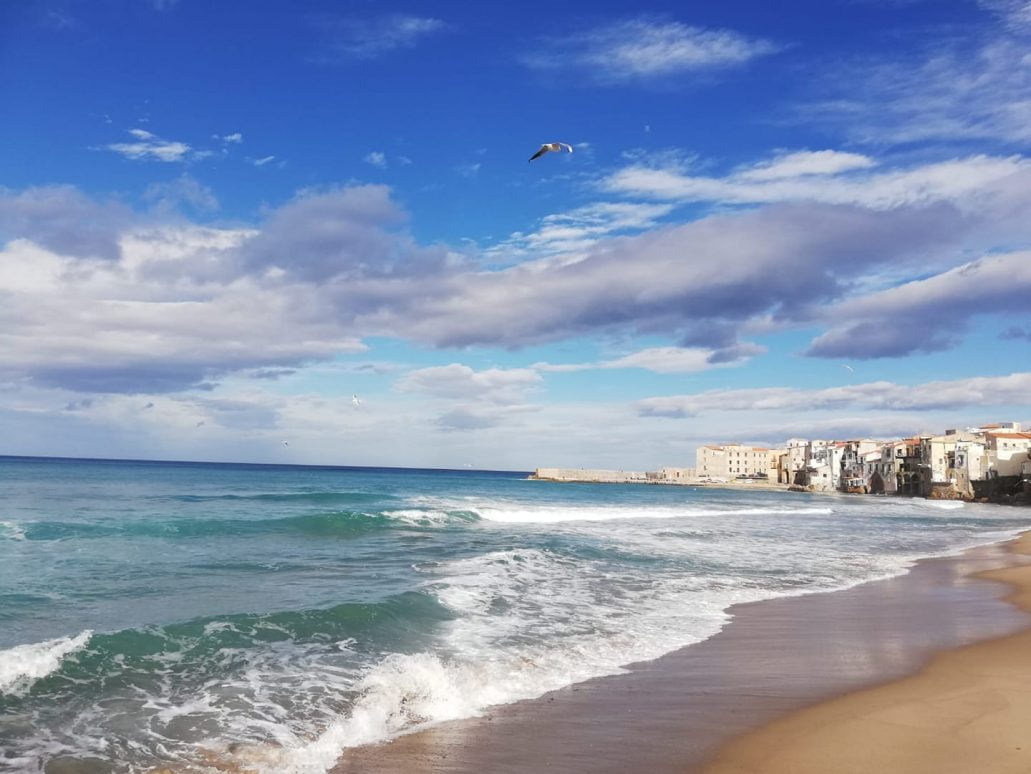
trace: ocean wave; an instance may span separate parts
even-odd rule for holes
[[[952,500],[944,500],[940,501],[932,500],[921,500],[921,504],[927,507],[945,510],[958,510],[964,508],[966,504],[962,501]]]
[[[724,624],[730,597],[752,599],[756,590],[731,590],[713,604],[701,601],[686,606],[684,594],[692,591],[680,580],[656,582],[640,579],[650,592],[639,596],[611,595],[607,568],[595,568],[554,551],[529,548],[505,550],[443,563],[424,570],[432,577],[426,587],[456,616],[444,626],[435,652],[391,653],[368,668],[355,685],[356,699],[313,740],[298,737],[276,748],[258,745],[235,748],[231,758],[237,765],[270,774],[321,774],[331,768],[347,748],[373,743],[444,721],[478,715],[488,707],[529,698],[597,676],[618,673],[628,662],[655,657],[672,649],[711,636]]]
[[[586,521],[601,521],[631,519],[666,519],[723,516],[742,516],[783,515],[814,516],[831,515],[834,511],[830,508],[752,507],[722,509],[690,507],[577,506],[521,508],[492,506],[471,508],[481,519],[492,522],[538,524]]]
[[[402,527],[434,527],[465,523],[477,519],[476,515],[465,511],[437,512],[418,510],[398,510],[381,512],[341,511],[306,514],[267,519],[184,519],[84,522],[40,521],[24,524],[17,539],[40,540],[56,540],[122,537],[177,538],[195,538],[224,536],[243,537],[263,535],[291,534],[343,538]]]
[[[23,540],[27,538],[24,530],[18,523],[11,521],[0,521],[0,539],[17,540]]]
[[[263,738],[285,743],[311,734],[312,725],[324,728],[360,695],[358,683],[367,663],[382,654],[425,649],[431,633],[454,616],[430,594],[407,592],[372,603],[349,603],[323,609],[215,616],[170,625],[135,628],[63,639],[0,651],[0,687],[9,684],[8,696],[0,691],[0,716],[46,716],[74,714],[59,731],[53,724],[45,737],[27,737],[11,754],[31,758],[45,748],[49,754],[86,755],[118,760],[122,750],[143,768],[118,766],[112,771],[135,771],[178,762],[195,771],[198,748],[205,747],[216,727],[222,740],[241,742]],[[123,712],[134,716],[138,735],[130,741],[118,724]],[[50,676],[45,687],[37,682],[42,676]],[[39,690],[25,692],[33,681]],[[61,659],[74,651],[75,659]]]
[[[404,592],[375,603],[346,603],[327,608],[261,613],[242,613],[195,619],[186,622],[93,635],[88,651],[80,661],[84,671],[102,675],[106,670],[100,662],[122,665],[126,668],[150,669],[155,659],[160,660],[172,653],[177,663],[197,665],[220,651],[264,646],[275,642],[310,643],[332,643],[358,635],[375,640],[403,640],[405,635],[427,629],[453,616],[431,596],[417,592]]]
[[[398,499],[394,496],[382,493],[316,491],[314,492],[297,492],[236,494],[232,493],[212,495],[187,494],[157,497],[160,499],[194,503],[235,501],[277,503],[326,504],[348,504],[375,503]]]
[[[88,630],[73,637],[63,637],[37,643],[24,644],[0,651],[0,696],[24,696],[36,681],[53,673],[59,669],[65,657],[85,648],[93,633]]]

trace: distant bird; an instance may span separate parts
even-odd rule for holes
[[[854,369],[850,366],[846,364],[842,364],[842,367],[846,369],[850,372],[854,373]]]
[[[205,420],[201,420],[196,423],[195,427],[199,428],[200,427],[206,424]]]
[[[282,443],[285,446],[289,446],[289,442],[285,440],[283,440]]]
[[[542,156],[548,152],[559,152],[564,149],[571,153],[573,152],[573,146],[561,142],[543,143],[535,154],[530,157],[529,161],[532,161]]]
[[[352,403],[355,408],[356,408],[360,407],[361,403],[361,401],[357,395],[353,393],[352,398]]]

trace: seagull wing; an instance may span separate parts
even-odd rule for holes
[[[528,161],[532,161],[540,157],[549,151],[548,145],[542,145],[538,151],[532,156],[530,158]]]
[[[570,144],[564,143],[559,143],[560,147],[565,148],[568,152],[572,153],[573,152],[573,148]]]

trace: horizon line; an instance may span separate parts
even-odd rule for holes
[[[80,457],[55,455],[32,455],[0,454],[0,461],[9,460],[23,460],[114,463],[139,463],[173,465],[228,465],[250,467],[268,467],[309,468],[351,470],[423,471],[469,473],[510,473],[529,474],[533,471],[490,469],[464,468],[352,465],[288,463],[196,460],[171,460],[167,459]]]

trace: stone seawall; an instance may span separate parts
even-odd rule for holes
[[[650,480],[645,472],[637,471],[606,470],[559,468],[537,468],[530,478],[540,480],[568,482],[615,483],[646,483]]]

